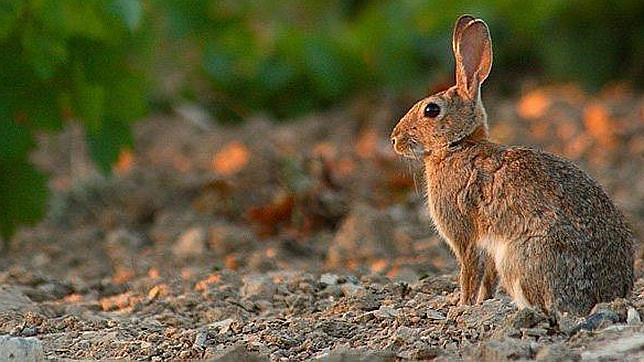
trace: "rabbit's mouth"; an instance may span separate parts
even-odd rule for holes
[[[411,159],[420,160],[430,152],[420,143],[412,138],[407,137],[401,138],[394,137],[392,140],[394,151],[399,155]]]

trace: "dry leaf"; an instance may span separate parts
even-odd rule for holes
[[[275,234],[278,230],[277,226],[282,223],[290,220],[294,208],[295,200],[293,196],[289,194],[278,195],[270,204],[257,207],[250,208],[247,213],[247,218],[259,227],[258,235],[263,236],[267,236]]]
[[[235,174],[242,170],[246,166],[249,161],[250,153],[247,147],[242,143],[237,141],[233,141],[225,145],[223,149],[216,153],[213,159],[212,164],[213,169],[222,176],[230,176]]]
[[[117,295],[100,299],[99,302],[103,311],[112,311],[127,308],[136,304],[140,302],[142,298],[140,297],[134,296],[129,292],[128,292]]]
[[[384,271],[388,266],[388,264],[387,260],[383,259],[377,259],[371,263],[371,267],[370,268],[372,272],[376,273],[380,273]]]
[[[120,151],[118,158],[114,166],[114,171],[116,174],[123,175],[128,173],[132,168],[134,166],[135,160],[132,150],[126,148]]]
[[[535,90],[523,96],[519,101],[517,105],[517,112],[520,117],[527,119],[537,119],[543,116],[547,111],[551,105],[551,101],[547,95],[543,90]]]
[[[162,283],[162,284],[157,285],[150,289],[148,293],[148,300],[152,300],[155,299],[160,296],[162,297],[167,295],[169,289],[167,285]]]
[[[377,148],[378,140],[378,134],[372,129],[368,129],[360,133],[356,145],[356,153],[359,157],[364,158],[369,158],[374,156],[376,152]]]
[[[216,273],[214,274],[210,274],[209,276],[202,280],[196,283],[195,288],[196,291],[205,291],[210,285],[219,283],[221,281],[221,277],[220,274]]]
[[[584,124],[589,134],[601,145],[605,147],[612,147],[615,143],[611,119],[608,112],[604,106],[596,103],[591,103],[586,108],[584,112]]]
[[[118,284],[123,284],[129,282],[133,278],[135,274],[133,270],[128,268],[118,268],[115,272],[112,278],[113,283]]]
[[[233,254],[229,254],[225,256],[224,260],[224,264],[225,268],[233,270],[237,270],[239,267],[239,258],[238,254],[234,253]]]

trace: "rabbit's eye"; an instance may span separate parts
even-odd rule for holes
[[[440,113],[441,109],[439,105],[433,102],[429,102],[426,106],[424,110],[424,116],[426,117],[433,118],[437,117]]]

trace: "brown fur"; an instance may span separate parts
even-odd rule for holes
[[[454,31],[454,50],[457,66],[457,84],[452,88],[419,101],[400,121],[392,133],[395,152],[408,157],[422,157],[425,168],[429,211],[438,231],[451,247],[460,264],[461,304],[472,304],[491,297],[498,278],[502,286],[519,306],[535,306],[547,311],[559,310],[580,314],[587,313],[597,303],[628,296],[633,286],[633,237],[620,213],[598,183],[571,162],[551,154],[521,147],[510,147],[493,143],[488,140],[487,116],[480,98],[480,85],[488,75],[492,64],[491,40],[487,26],[482,20],[464,16],[457,21]],[[428,102],[435,102],[442,108],[439,116],[432,119],[424,116],[423,111]]]

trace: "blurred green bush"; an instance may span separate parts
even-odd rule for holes
[[[471,13],[483,18],[490,24],[495,48],[495,64],[493,75],[516,83],[517,75],[531,76],[549,81],[577,81],[595,89],[610,80],[636,77],[641,80],[644,51],[643,2],[635,0],[612,2],[598,0],[535,0],[531,1],[497,0],[478,2],[455,0],[444,1],[434,0],[376,1],[354,0],[284,0],[280,1],[208,0],[193,1],[172,0],[160,2],[170,33],[197,46],[201,58],[196,67],[210,82],[212,92],[206,96],[223,120],[261,110],[280,118],[341,102],[355,94],[384,89],[394,93],[425,87],[432,80],[442,80],[452,73],[451,28],[456,18],[463,13]]]
[[[1,0],[0,10],[0,235],[6,242],[18,224],[36,221],[43,213],[47,195],[46,178],[32,167],[28,159],[35,133],[42,130],[53,131],[61,129],[65,120],[73,120],[84,124],[90,152],[100,169],[107,171],[117,157],[121,147],[130,143],[129,124],[146,114],[148,85],[143,67],[150,63],[149,51],[155,38],[143,23],[143,10],[140,2],[127,0],[104,1],[94,0]]]
[[[172,104],[188,97],[207,105],[220,121],[235,121],[255,112],[264,112],[281,119],[346,101],[356,95],[378,91],[416,93],[431,82],[451,78],[452,60],[450,49],[451,27],[458,14],[469,13],[482,17],[490,24],[495,48],[495,67],[491,76],[506,80],[504,84],[516,85],[517,74],[540,78],[546,81],[575,80],[595,88],[613,79],[628,79],[641,86],[644,52],[643,1],[631,0],[612,2],[597,0],[497,0],[478,2],[455,0],[327,0],[292,0],[270,1],[227,0],[0,0],[0,234],[6,241],[17,225],[39,219],[47,195],[46,178],[33,168],[27,159],[36,132],[58,130],[69,119],[84,125],[91,155],[100,169],[108,173],[122,146],[130,144],[129,124],[145,115],[149,105]],[[166,83],[177,73],[182,81],[168,87]]]

